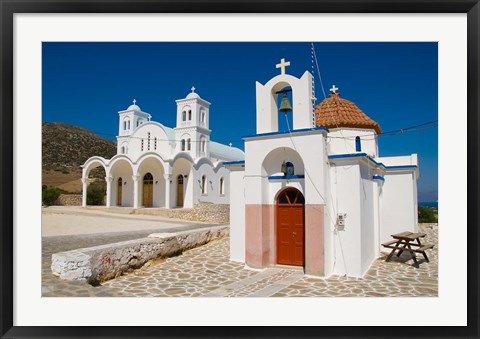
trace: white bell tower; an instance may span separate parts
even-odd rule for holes
[[[203,99],[195,92],[195,87],[191,87],[191,92],[183,99],[176,100],[177,106],[177,122],[175,130],[176,148],[176,152],[185,152],[194,158],[210,156],[209,145],[211,131],[209,128],[209,114],[210,102]]]
[[[132,104],[126,110],[118,111],[119,117],[119,130],[117,138],[117,154],[124,154],[128,153],[128,144],[129,138],[136,128],[145,123],[151,120],[151,115],[148,113],[142,111],[140,107],[136,104],[136,100],[134,99]]]

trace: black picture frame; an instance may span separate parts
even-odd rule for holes
[[[253,0],[208,0],[197,1],[151,0],[83,1],[51,0],[28,1],[0,0],[1,30],[1,92],[1,178],[0,182],[1,194],[0,212],[1,222],[0,333],[3,338],[143,338],[159,337],[163,338],[230,337],[344,337],[384,337],[393,336],[478,338],[479,307],[478,300],[479,242],[478,230],[479,152],[479,116],[480,88],[479,84],[480,44],[479,28],[480,7],[479,0],[423,0],[419,1],[405,0],[287,0],[283,1]],[[467,327],[394,327],[390,328],[362,327],[185,327],[22,327],[13,326],[13,198],[15,194],[13,187],[14,170],[13,165],[13,53],[14,13],[172,13],[185,11],[196,13],[467,13],[468,67],[468,126],[467,130],[468,152],[468,218],[468,305]],[[413,316],[420,315],[418,310]]]

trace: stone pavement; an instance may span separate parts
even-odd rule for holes
[[[151,262],[140,269],[128,274],[106,282],[96,288],[80,282],[66,282],[52,276],[51,272],[44,267],[42,284],[43,296],[80,296],[155,297],[165,297],[169,296],[192,297],[304,297],[312,296],[335,297],[380,297],[385,296],[398,297],[438,297],[438,226],[430,226],[423,229],[427,234],[425,241],[436,244],[435,249],[427,251],[431,263],[421,263],[418,269],[412,266],[412,261],[405,252],[398,259],[395,255],[391,262],[385,262],[385,256],[378,258],[374,263],[364,278],[354,278],[342,276],[335,276],[325,279],[304,276],[301,268],[274,267],[259,271],[248,269],[242,264],[229,261],[229,239],[225,238],[185,252],[179,256]],[[63,240],[48,236],[45,240],[44,255],[48,256],[49,249],[58,246],[69,246]],[[83,247],[82,242],[103,242],[96,237],[84,236],[80,243],[77,236],[76,244]],[[118,241],[127,235],[117,234]]]

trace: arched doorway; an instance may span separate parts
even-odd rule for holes
[[[153,203],[153,177],[151,173],[146,173],[143,179],[143,206],[146,207],[152,207]]]
[[[122,206],[122,192],[123,182],[121,176],[118,180],[117,187],[117,206]]]
[[[287,265],[300,266],[304,265],[304,228],[305,211],[304,207],[305,202],[303,194],[297,189],[292,187],[288,187],[281,191],[278,195],[276,202],[276,229],[277,263]]]
[[[184,181],[183,175],[179,174],[177,178],[177,206],[179,207],[183,207],[184,203],[184,196],[183,179]]]

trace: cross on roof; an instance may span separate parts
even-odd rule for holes
[[[229,145],[231,148],[233,144],[230,142]]]
[[[337,90],[339,90],[339,88],[334,85],[333,86],[330,90],[330,92],[334,93],[332,94],[337,94]]]
[[[192,93],[194,93],[196,88],[195,88],[193,85],[191,89]]]
[[[136,104],[136,100],[134,98],[133,100],[133,104],[135,105]]]
[[[280,63],[278,64],[276,64],[276,68],[280,68],[281,69],[281,73],[282,75],[285,74],[285,68],[288,66],[290,66],[290,62],[285,62],[285,60],[286,59],[282,58]]]

